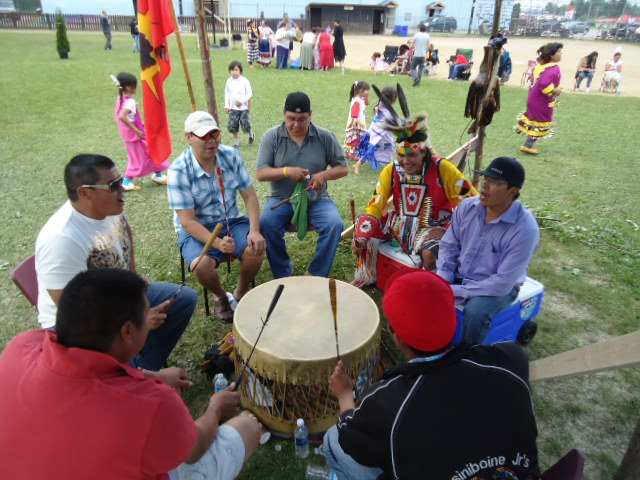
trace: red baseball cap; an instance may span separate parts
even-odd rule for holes
[[[406,268],[396,272],[389,278],[383,301],[383,309],[390,325],[401,340],[414,349],[426,352],[439,352],[452,342],[457,328],[457,317],[454,296],[450,286],[446,280],[434,273],[420,269]]]

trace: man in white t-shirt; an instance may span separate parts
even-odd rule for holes
[[[123,177],[111,159],[102,155],[82,154],[74,157],[65,168],[64,178],[69,200],[49,219],[38,235],[36,246],[36,269],[38,281],[38,320],[43,328],[52,328],[55,324],[58,303],[64,287],[79,272],[94,268],[116,268],[135,271],[136,267],[131,229],[123,212],[124,200]],[[197,294],[188,287],[183,288],[177,298],[173,298],[180,286],[174,284],[150,282],[147,295],[151,307],[147,320],[152,330],[142,350],[132,362],[135,366],[156,371],[163,367],[171,352],[188,324],[197,302]]]
[[[426,33],[426,27],[424,24],[420,24],[419,31],[415,33],[410,42],[414,49],[411,64],[411,73],[413,80],[413,86],[419,86],[424,72],[428,48],[430,41],[430,37],[428,33]]]

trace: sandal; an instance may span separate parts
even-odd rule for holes
[[[231,307],[227,298],[216,298],[216,302],[214,308],[214,316],[222,323],[229,324],[233,323],[233,319],[234,313]]]

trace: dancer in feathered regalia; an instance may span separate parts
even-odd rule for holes
[[[380,100],[391,113],[392,118],[384,127],[395,135],[397,147],[397,159],[382,170],[373,197],[363,215],[359,217],[354,235],[353,251],[360,256],[354,285],[361,286],[374,283],[376,279],[375,267],[378,240],[396,239],[406,253],[413,252],[421,257],[424,269],[434,269],[440,241],[449,225],[453,210],[465,198],[478,195],[476,189],[451,162],[444,158],[433,155],[427,132],[426,114],[419,114],[412,119],[402,87],[397,85],[398,99],[404,118],[396,113],[387,97],[374,85],[374,89]],[[387,201],[393,195],[394,210],[384,214]]]

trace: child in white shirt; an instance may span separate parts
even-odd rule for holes
[[[234,148],[239,148],[239,127],[242,127],[243,132],[249,134],[249,145],[253,144],[255,139],[254,133],[250,121],[250,102],[253,95],[250,83],[248,79],[242,76],[243,70],[241,63],[237,61],[232,61],[229,65],[228,69],[232,76],[227,80],[225,88],[225,109],[229,116],[228,131],[234,135]]]

